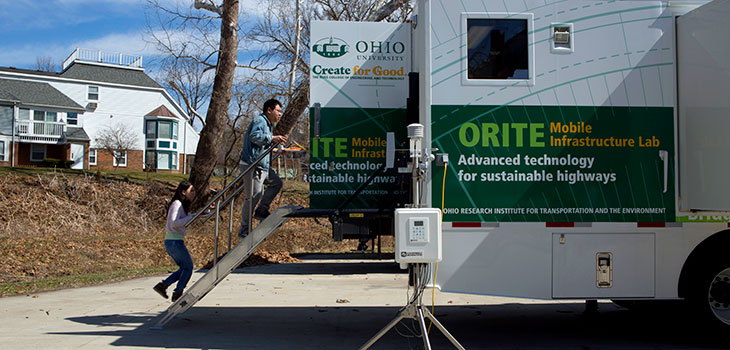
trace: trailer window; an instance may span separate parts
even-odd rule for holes
[[[528,21],[524,19],[467,19],[468,70],[468,79],[529,79],[528,52]]]

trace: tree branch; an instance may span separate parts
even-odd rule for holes
[[[194,5],[195,9],[202,9],[210,11],[215,13],[222,17],[223,14],[223,10],[221,6],[217,5],[212,1],[214,0],[195,0]]]
[[[191,111],[194,115],[196,117],[200,120],[203,126],[207,125],[206,124],[204,117],[199,114],[196,110],[191,104],[187,96],[180,87],[178,87],[176,83],[174,81],[170,81],[169,83],[171,87],[177,91],[184,101],[189,111]]]

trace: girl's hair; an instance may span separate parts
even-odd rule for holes
[[[179,200],[182,204],[183,209],[186,214],[188,214],[190,205],[190,201],[184,196],[182,192],[189,189],[193,185],[187,181],[182,181],[178,186],[172,198],[168,207],[169,208],[175,200]]]

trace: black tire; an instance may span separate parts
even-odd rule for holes
[[[706,259],[703,263],[698,265],[688,290],[687,300],[692,312],[698,317],[700,321],[709,326],[730,329],[730,258],[721,256],[729,254],[726,253],[722,254],[718,254],[711,258]]]

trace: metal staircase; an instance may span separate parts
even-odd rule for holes
[[[200,300],[247,258],[251,255],[253,251],[284,223],[290,218],[287,216],[293,213],[300,207],[280,207],[251,231],[247,237],[243,239],[219,261],[200,279],[191,287],[186,290],[185,293],[163,313],[151,329],[162,329],[162,327],[176,316],[182,314]]]
[[[151,328],[160,329],[176,316],[182,314],[199,301],[248,257],[274,232],[289,219],[290,215],[298,211],[302,207],[280,207],[262,221],[243,239],[231,250],[231,239],[233,232],[233,208],[235,199],[244,189],[244,177],[253,171],[260,161],[269,156],[276,146],[272,146],[244,171],[210,200],[203,208],[208,208],[215,203],[215,211],[211,213],[198,212],[186,223],[186,227],[198,221],[206,222],[210,217],[215,216],[215,236],[214,265],[208,272],[191,287],[159,317]],[[224,258],[218,261],[219,226],[221,209],[225,208],[227,205],[230,211],[228,218],[228,251]],[[253,224],[252,213],[248,213],[250,226]]]

